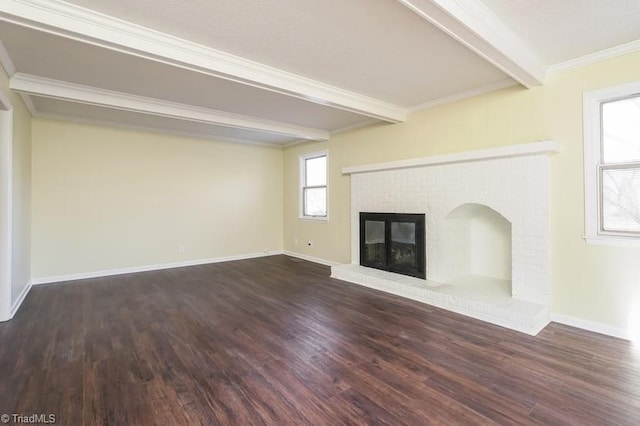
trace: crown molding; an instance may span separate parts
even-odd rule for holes
[[[12,105],[11,101],[7,95],[1,91],[0,92],[0,111],[9,111],[13,109],[13,105]]]
[[[238,143],[248,145],[253,145],[276,149],[281,149],[287,146],[287,142],[261,142],[253,140],[227,137],[220,137],[213,134],[207,134],[196,132],[169,129],[140,125],[124,123],[117,121],[83,118],[75,116],[36,111],[33,116],[38,119],[43,119],[59,121],[64,121],[84,125],[98,126],[148,133],[157,133],[157,134],[208,140],[219,142],[234,143]]]
[[[640,39],[627,43],[576,58],[558,63],[550,66],[547,71],[547,75],[551,75],[563,72],[613,58],[631,53],[640,52]]]
[[[370,119],[372,120],[366,120],[352,125],[346,126],[332,130],[329,135],[335,135],[348,132],[354,130],[360,129],[377,123],[383,124],[385,123],[381,123],[377,120],[376,120]]]
[[[16,68],[5,46],[0,39],[0,64],[10,79],[16,72]]]
[[[346,126],[329,131],[331,136],[351,131],[356,130],[378,123],[382,125],[386,123],[382,123],[378,120],[373,119],[369,119],[362,122],[347,126]],[[288,148],[294,146],[305,143],[306,143],[311,141],[298,139],[288,142],[283,145],[284,148]]]
[[[4,69],[6,73],[9,78],[13,77],[17,71],[12,59],[7,51],[5,46],[0,39],[0,65]],[[33,117],[36,113],[36,109],[30,97],[25,94],[20,94],[23,102]]]
[[[329,139],[329,133],[324,130],[299,126],[285,123],[181,104],[102,89],[19,73],[16,73],[10,80],[10,89],[18,92],[45,97],[87,104],[186,120],[207,123],[222,126],[284,135],[293,138],[322,141]]]
[[[546,67],[533,51],[526,48],[526,44],[498,18],[489,8],[479,1],[457,0],[398,0],[401,4],[431,23],[500,69],[515,80],[528,88],[542,85],[546,75]]]
[[[406,120],[406,112],[404,108],[300,76],[153,30],[67,3],[53,0],[1,0],[0,5],[0,19],[8,22],[94,45],[183,68],[305,100],[311,102],[352,112],[389,122],[400,122]]]
[[[32,116],[36,116],[38,112],[32,99],[28,94],[24,93],[19,94],[23,102],[28,110],[31,114]]]
[[[421,104],[409,108],[409,114],[410,114],[448,104],[463,100],[502,89],[514,86],[519,84],[515,80],[508,78],[476,88],[440,98]]]

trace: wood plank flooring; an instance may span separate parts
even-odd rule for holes
[[[428,306],[329,278],[329,268],[283,256],[255,259],[34,287],[13,321],[0,325],[0,413],[53,414],[58,425],[240,425],[441,424],[640,425],[640,351],[630,343],[552,323],[535,338]]]

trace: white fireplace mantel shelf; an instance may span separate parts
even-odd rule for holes
[[[541,154],[547,154],[559,152],[559,144],[555,141],[549,140],[523,144],[511,145],[487,149],[417,158],[365,165],[344,167],[341,172],[344,174],[350,174],[390,170],[458,163],[504,158],[525,156]]]

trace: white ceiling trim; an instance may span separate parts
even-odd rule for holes
[[[336,129],[331,131],[330,134],[331,136],[342,133],[366,127],[376,123],[380,123],[380,120],[370,119],[362,122]],[[286,148],[300,144],[310,142],[307,140],[295,140],[282,145]]]
[[[359,129],[376,123],[379,123],[379,121],[371,119],[372,120],[366,120],[362,122],[347,126],[333,130],[329,133],[332,135],[343,133],[350,131]]]
[[[5,46],[0,39],[0,64],[10,79],[17,71],[12,59],[7,51]],[[36,115],[36,110],[34,105],[30,97],[26,94],[20,94],[21,97],[25,105],[31,114],[32,115]]]
[[[16,69],[14,64],[5,46],[0,39],[0,64],[5,71],[9,77],[11,77],[16,73]]]
[[[516,85],[519,83],[510,78],[503,80],[466,91],[461,92],[421,104],[409,108],[409,114],[429,109],[463,100],[471,98],[480,95]]]
[[[211,134],[205,134],[198,132],[192,132],[147,126],[123,123],[117,121],[83,118],[52,113],[46,113],[37,111],[34,115],[36,118],[70,122],[87,125],[112,127],[115,128],[142,132],[157,133],[164,135],[168,135],[198,139],[206,139],[221,142],[240,143],[244,144],[262,146],[272,148],[282,148],[287,146],[284,144],[273,142],[264,142],[252,140],[227,137],[222,137]]]
[[[251,61],[99,13],[70,4],[53,0],[1,0],[0,5],[0,19],[20,25],[72,39],[207,74],[320,104],[364,115],[389,122],[400,122],[406,119],[406,109],[397,106],[258,63]]]
[[[640,40],[637,40],[590,54],[552,65],[547,69],[547,75],[551,75],[592,64],[619,56],[640,51]]]
[[[37,112],[38,112],[31,98],[28,94],[24,93],[19,94],[23,101],[25,105],[31,114],[32,116],[36,116]]]
[[[0,92],[0,111],[9,111],[13,109],[13,106],[8,97],[2,92]]]
[[[138,112],[161,116],[206,123],[222,126],[278,134],[293,138],[322,141],[329,139],[329,134],[326,130],[305,127],[208,109],[102,89],[19,73],[16,73],[10,80],[10,89],[18,92],[51,98],[105,107]]]
[[[532,50],[525,48],[526,44],[498,18],[480,1],[458,0],[397,0],[412,11],[433,24],[493,64],[514,79],[526,87],[532,87],[542,85],[546,74],[546,67]]]

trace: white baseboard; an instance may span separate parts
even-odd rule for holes
[[[33,284],[30,280],[23,288],[15,302],[12,305],[9,319],[12,319],[17,312],[31,289]]]
[[[293,257],[324,265],[329,266],[336,266],[340,264],[340,263],[327,260],[319,258],[298,253],[284,250],[282,254]]]
[[[619,328],[604,324],[556,313],[551,313],[551,321],[562,324],[601,334],[627,340],[632,340],[628,330]]]
[[[213,258],[171,263],[151,265],[99,271],[47,277],[34,278],[31,284],[37,285],[85,279],[102,277],[125,274],[151,271],[209,264],[238,260],[241,260],[283,254],[281,250],[271,251]]]
[[[77,280],[133,273],[200,265],[264,257],[281,254],[328,266],[337,266],[341,263],[289,251],[278,250],[266,252],[222,257],[189,261],[116,269],[39,278],[34,278],[24,287],[19,296],[12,305],[9,319],[14,317],[34,284],[36,285]],[[551,321],[558,323],[605,335],[628,340],[633,340],[628,330],[557,313],[551,313]]]

